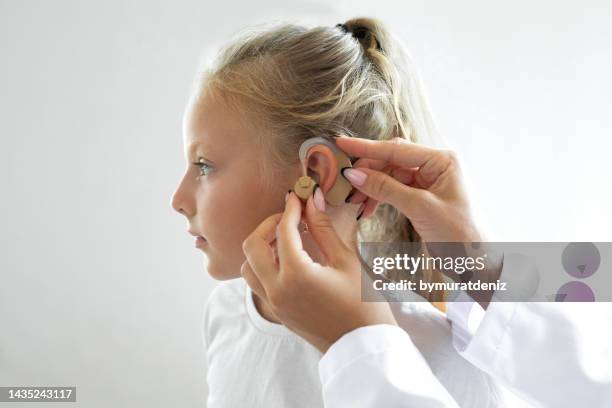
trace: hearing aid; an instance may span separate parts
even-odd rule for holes
[[[335,179],[333,185],[325,194],[325,199],[330,205],[335,206],[345,203],[345,200],[353,188],[351,184],[342,174],[343,169],[352,167],[351,159],[331,141],[322,137],[309,138],[301,144],[299,151],[299,157],[302,164],[303,175],[295,182],[294,189],[296,195],[305,201],[311,196],[317,183],[307,174],[307,164],[308,152],[315,146],[320,145],[324,145],[330,148],[336,159],[336,164]]]

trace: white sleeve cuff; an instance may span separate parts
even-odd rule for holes
[[[534,301],[542,298],[538,292],[539,282],[539,275],[537,269],[525,255],[508,253],[503,256],[503,265],[499,280],[506,283],[507,292],[496,291],[493,295],[489,307],[495,302],[522,301]],[[461,291],[453,301],[448,301],[447,316],[452,325],[453,343],[456,349],[461,352],[465,350],[478,330],[485,315],[486,311],[465,292]]]
[[[492,365],[496,361],[498,347],[502,342],[519,306],[525,302],[541,301],[545,298],[539,292],[540,279],[538,270],[534,263],[526,255],[515,253],[504,253],[503,264],[499,280],[506,283],[507,291],[495,291],[486,311],[482,312],[479,317],[473,318],[478,322],[469,333],[468,342],[464,344],[458,343],[464,348],[457,348],[464,358],[479,367],[484,367],[488,364]],[[478,310],[475,306],[472,310]]]

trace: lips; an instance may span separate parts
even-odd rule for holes
[[[201,236],[197,236],[195,240],[195,247],[203,250],[205,249],[207,245],[207,241],[203,238]]]
[[[188,229],[188,233],[196,238],[195,242],[196,246],[198,246],[206,243],[207,241],[203,236],[196,232],[190,229],[189,231]]]

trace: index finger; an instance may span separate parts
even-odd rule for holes
[[[383,141],[365,139],[353,137],[337,137],[335,140],[338,147],[351,156],[380,160],[398,166],[410,168],[421,167],[436,154],[437,150],[432,148],[410,142],[404,139],[398,138]]]

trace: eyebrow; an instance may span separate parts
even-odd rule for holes
[[[189,146],[187,150],[187,155],[188,157],[193,156],[198,147],[202,145],[200,142],[192,142]]]
[[[189,160],[190,157],[195,157],[196,155],[196,150],[200,147],[204,145],[203,143],[199,142],[192,142],[189,146],[187,153],[187,159]],[[213,164],[214,164],[214,161],[208,158],[203,155],[199,154],[196,158],[196,162],[199,158],[201,158]]]

